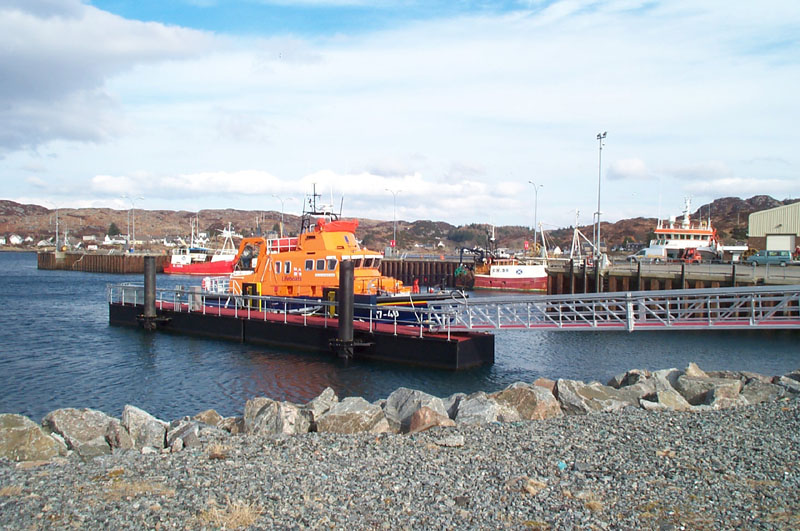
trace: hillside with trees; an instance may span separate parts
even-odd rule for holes
[[[53,238],[57,218],[61,240],[66,230],[72,238],[80,239],[85,236],[94,236],[101,240],[106,236],[124,235],[131,231],[139,241],[187,239],[193,223],[210,236],[218,235],[230,222],[239,234],[248,235],[278,231],[282,213],[274,211],[250,211],[231,209],[212,209],[196,212],[160,210],[118,210],[105,208],[51,209],[40,206],[0,200],[0,237],[15,234],[38,241]],[[475,223],[457,226],[445,222],[426,220],[409,221],[397,220],[397,249],[417,252],[437,252],[442,248],[452,251],[462,247],[487,246],[492,226]],[[698,208],[691,216],[695,219],[711,217],[713,224],[726,243],[746,241],[748,215],[754,212],[796,202],[800,199],[777,200],[761,194],[745,200],[734,197],[721,198]],[[610,248],[631,243],[648,243],[657,219],[640,217],[614,222],[603,222],[601,228],[603,239]],[[390,244],[393,232],[393,221],[360,219],[357,234],[366,246],[380,251]],[[522,249],[525,241],[533,239],[530,228],[522,226],[500,226],[494,228],[496,246],[511,249]],[[547,241],[564,249],[569,248],[573,235],[573,226],[546,231]],[[299,230],[299,216],[283,214],[285,230],[290,233]],[[578,227],[587,237],[592,238],[592,225]]]

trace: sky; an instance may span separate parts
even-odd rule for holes
[[[545,229],[591,223],[599,203],[602,220],[679,215],[688,196],[695,207],[721,197],[767,194],[779,199],[800,197],[800,1],[735,2],[728,0],[504,0],[0,0],[0,198],[54,208],[95,207],[186,210],[213,209],[272,210],[298,214],[313,186],[348,217],[532,226],[536,220]]]

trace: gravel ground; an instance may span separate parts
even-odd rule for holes
[[[351,435],[311,434],[279,438],[228,436],[211,429],[202,432],[203,449],[170,454],[145,455],[128,451],[83,462],[75,455],[35,466],[0,460],[0,526],[6,529],[73,528],[236,528],[419,529],[577,528],[614,529],[798,529],[800,520],[800,399],[790,399],[762,405],[699,413],[649,412],[632,408],[623,412],[476,427],[439,428],[415,435]]]

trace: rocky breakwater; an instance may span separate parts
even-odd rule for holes
[[[85,460],[115,452],[136,450],[141,453],[173,453],[188,448],[200,448],[203,434],[269,436],[305,434],[310,432],[348,434],[364,432],[405,434],[416,433],[435,427],[541,420],[560,416],[619,411],[628,408],[639,408],[650,411],[710,411],[762,403],[800,394],[800,370],[772,377],[750,372],[726,371],[704,371],[692,362],[684,371],[674,368],[655,371],[634,369],[615,376],[606,384],[563,379],[555,381],[542,378],[532,383],[517,382],[498,392],[457,393],[443,399],[418,390],[399,388],[384,399],[371,403],[359,397],[338,398],[330,387],[308,403],[300,404],[257,397],[247,401],[242,417],[222,417],[213,410],[167,422],[131,405],[125,405],[120,420],[97,410],[67,408],[54,411],[45,416],[40,425],[21,415],[0,414],[0,456],[13,461],[39,461],[73,454]]]
[[[241,417],[223,417],[211,410],[167,423],[129,404],[118,419],[92,409],[62,409],[51,412],[38,424],[20,415],[0,414],[0,515],[17,527],[84,526],[158,527],[162,526],[234,528],[245,525],[336,528],[547,527],[739,527],[754,522],[765,529],[800,525],[800,470],[795,459],[800,449],[800,370],[772,378],[750,372],[704,371],[692,363],[683,370],[629,370],[606,383],[540,379],[531,383],[518,382],[494,393],[457,394],[442,398],[404,387],[373,403],[358,397],[338,398],[331,388],[304,405],[258,397],[248,400]]]

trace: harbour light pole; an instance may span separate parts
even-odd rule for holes
[[[55,211],[55,250],[59,252],[59,209],[58,205],[48,200],[47,203],[51,204]]]
[[[275,194],[271,194],[273,198],[274,197],[280,200],[281,204],[281,208],[280,229],[280,237],[283,238],[284,216],[284,198]]]
[[[538,220],[538,189],[544,185],[538,185],[530,180],[527,182],[533,186],[535,195],[534,200],[534,231],[533,250],[535,254],[535,247],[537,242]]]
[[[390,192],[393,196],[393,236],[391,244],[392,252],[393,256],[396,248],[396,200],[397,194],[401,192],[401,190],[397,190],[395,191],[387,188],[386,191]]]
[[[601,210],[600,204],[601,196],[601,178],[602,150],[604,145],[604,141],[607,135],[605,131],[601,133],[598,133],[596,137],[598,141],[599,145],[598,179],[598,200],[596,216],[597,221],[595,243],[596,252],[598,256],[595,258],[599,258],[600,252],[600,244],[601,236],[600,232]]]
[[[142,196],[132,197],[125,193],[122,197],[127,199],[130,201],[131,207],[129,211],[130,226],[129,227],[129,244],[132,238],[132,248],[135,252],[136,237],[135,236],[135,200],[142,200],[145,198]]]

